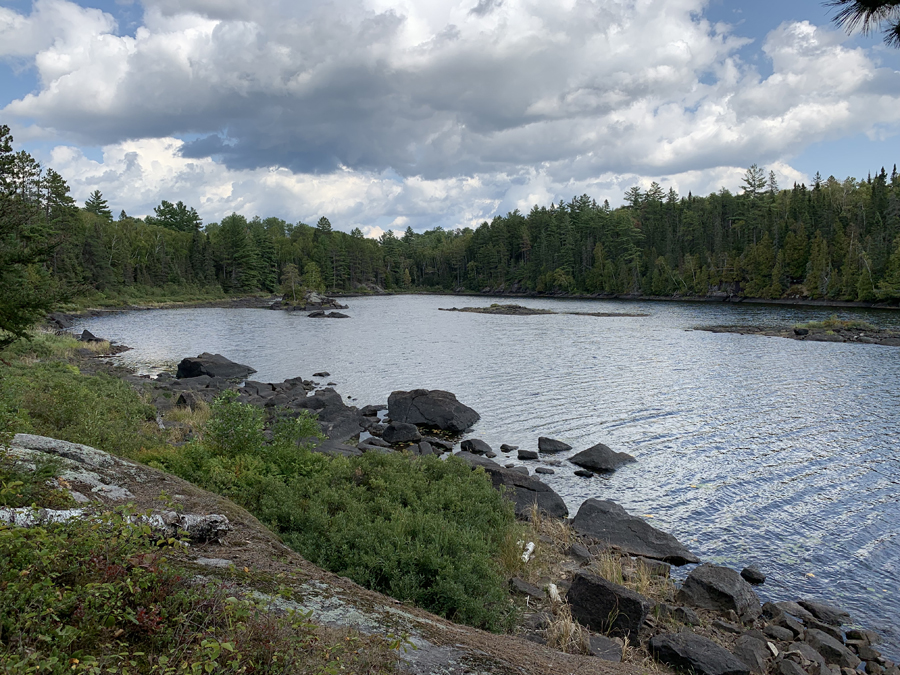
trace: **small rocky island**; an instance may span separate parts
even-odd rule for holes
[[[872,344],[887,346],[900,346],[900,331],[880,328],[864,321],[839,319],[834,316],[824,321],[803,323],[788,327],[732,326],[727,325],[699,327],[695,329],[718,333],[734,333],[744,335],[760,335],[806,341]]]
[[[593,312],[578,312],[574,311],[562,312],[546,309],[527,307],[515,304],[498,304],[494,303],[487,307],[439,308],[439,311],[460,312],[487,314],[522,316],[539,315],[571,315],[601,317],[646,317],[650,314],[644,313]]]

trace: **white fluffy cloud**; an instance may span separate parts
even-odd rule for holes
[[[132,213],[146,212],[161,199],[183,199],[213,219],[230,210],[298,218],[342,214],[349,224],[381,229],[465,225],[504,209],[521,208],[585,192],[617,203],[624,188],[656,179],[681,191],[708,192],[724,184],[735,187],[743,168],[754,162],[774,167],[785,183],[801,177],[789,165],[790,156],[813,143],[857,132],[894,134],[900,124],[900,74],[877,65],[864,50],[846,48],[843,35],[803,22],[782,24],[759,45],[773,72],[765,78],[737,55],[748,40],[703,19],[704,0],[567,0],[335,0],[292,4],[283,0],[145,0],[143,23],[131,36],[117,35],[112,16],[62,0],[37,0],[28,16],[0,8],[0,55],[33,59],[41,84],[37,91],[5,105],[3,116],[75,145],[104,145],[104,162],[96,165],[71,147],[56,150],[52,161],[80,190],[97,187]]]

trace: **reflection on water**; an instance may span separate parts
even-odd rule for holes
[[[573,453],[601,441],[640,460],[608,477],[577,478],[567,464],[545,480],[566,499],[572,514],[587,497],[613,498],[631,512],[654,515],[654,524],[673,533],[704,559],[738,568],[753,563],[769,575],[759,594],[772,599],[818,597],[846,608],[859,623],[880,630],[887,639],[885,654],[900,659],[900,598],[895,585],[900,573],[900,461],[897,447],[900,436],[900,348],[809,342],[688,330],[702,324],[780,325],[825,318],[835,310],[713,304],[522,300],[519,304],[578,311],[649,312],[645,318],[606,318],[566,315],[507,316],[438,312],[437,307],[489,304],[497,299],[424,296],[350,299],[349,320],[319,320],[268,310],[214,309],[161,310],[109,316],[80,322],[96,334],[136,347],[120,358],[146,372],[208,350],[257,368],[256,380],[274,381],[327,369],[340,392],[364,403],[384,403],[393,389],[446,388],[483,416],[471,434],[498,448],[501,442],[536,449],[538,435],[555,437],[574,445]],[[854,311],[855,315],[886,327],[900,325],[900,316],[890,312]]]

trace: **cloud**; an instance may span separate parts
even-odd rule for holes
[[[735,172],[752,163],[789,167],[791,158],[813,143],[863,132],[879,138],[897,133],[900,120],[900,73],[877,64],[866,50],[847,47],[843,34],[802,22],[788,22],[773,30],[756,48],[772,67],[765,78],[745,58],[750,40],[703,18],[706,0],[643,0],[636,2],[513,0],[319,0],[299,4],[278,0],[144,0],[143,24],[130,35],[119,36],[112,16],[62,0],[37,0],[29,16],[0,8],[0,41],[10,58],[32,58],[41,83],[39,90],[8,103],[1,113],[33,137],[106,148],[103,172],[83,157],[70,163],[79,185],[121,169],[132,208],[148,209],[161,199],[182,198],[159,190],[189,188],[197,206],[218,219],[224,209],[309,217],[326,212],[345,214],[350,222],[387,229],[402,216],[417,230],[429,223],[471,223],[497,209],[520,208],[586,192],[618,202],[625,187],[670,178],[681,192],[703,188],[714,178],[736,186]],[[156,162],[183,181],[169,184],[154,172]],[[199,176],[212,186],[204,193]]]
[[[295,174],[283,168],[231,169],[209,158],[193,159],[182,156],[182,140],[169,138],[124,142],[104,147],[101,160],[88,158],[77,146],[56,146],[45,162],[68,178],[73,195],[80,204],[97,188],[107,197],[114,214],[123,209],[131,216],[149,215],[162,199],[181,201],[197,209],[205,222],[217,221],[234,211],[248,217],[278,216],[288,221],[313,224],[324,214],[336,229],[348,232],[358,226],[367,237],[377,238],[389,230],[401,237],[408,226],[420,231],[440,226],[446,229],[475,226],[496,216],[517,209],[526,214],[533,207],[586,194],[618,205],[625,190],[635,184],[647,189],[653,179],[681,193],[708,194],[725,185],[736,191],[745,169],[733,166],[648,177],[635,174],[605,174],[588,179],[557,182],[549,172],[532,169],[515,174],[492,174],[429,180],[417,177],[401,180],[395,174],[354,171],[346,168],[326,175]],[[785,186],[799,179],[809,181],[786,163],[772,166]]]

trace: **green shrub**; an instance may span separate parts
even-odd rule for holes
[[[113,512],[98,519],[42,528],[18,529],[0,526],[0,671],[7,673],[160,673],[275,673],[390,672],[394,670],[390,645],[384,639],[328,635],[299,612],[277,617],[241,595],[240,589],[229,582],[211,581],[199,584],[165,557],[173,541],[160,548],[150,529],[127,512]]]
[[[415,458],[399,454],[370,453],[355,458],[331,458],[310,451],[300,440],[312,436],[313,420],[304,414],[295,419],[285,418],[274,425],[272,442],[262,443],[262,419],[255,409],[227,394],[214,402],[204,442],[192,443],[176,451],[144,456],[170,471],[241,504],[283,537],[285,542],[313,562],[365,586],[419,606],[456,621],[496,631],[508,628],[514,619],[503,574],[498,563],[501,548],[516,524],[511,504],[495,491],[482,471],[475,472],[454,457],[445,462],[435,457]]]
[[[824,330],[833,332],[835,330],[878,330],[878,328],[872,324],[863,320],[854,319],[844,320],[838,318],[837,315],[833,315],[827,319],[822,321],[812,321],[795,325],[796,328],[804,328],[812,330]]]
[[[47,508],[64,508],[75,504],[68,492],[57,489],[52,485],[52,481],[58,474],[58,465],[54,458],[49,458],[36,462],[33,470],[23,468],[0,447],[0,507],[15,508],[36,505]]]

